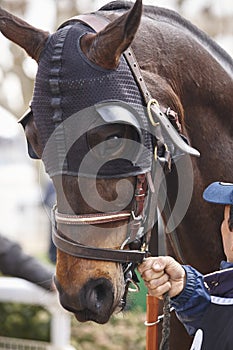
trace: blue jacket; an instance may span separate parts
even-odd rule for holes
[[[192,267],[185,265],[183,267],[186,272],[186,285],[181,294],[171,299],[171,306],[173,306],[176,312],[177,316],[184,325],[190,335],[193,335],[202,323],[205,315],[212,304],[212,298],[219,297],[227,302],[228,298],[233,298],[233,264],[223,261],[221,264],[221,270],[204,276]]]

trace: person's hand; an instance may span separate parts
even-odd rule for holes
[[[176,260],[169,256],[161,256],[159,257],[150,257],[145,259],[142,264],[138,267],[138,271],[139,271],[148,289],[148,293],[151,295],[161,299],[163,297],[164,293],[169,292],[169,296],[173,297],[181,293],[184,288],[186,281],[186,274],[183,268]]]

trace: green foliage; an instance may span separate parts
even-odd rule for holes
[[[139,288],[140,288],[139,292],[131,293],[128,294],[127,303],[129,306],[130,310],[134,310],[134,309],[146,312],[146,299],[147,289],[139,273],[136,272],[139,280]]]
[[[49,313],[44,309],[40,306],[33,305],[29,305],[14,303],[0,303],[0,336],[13,337],[17,338],[30,339],[45,341],[49,341],[50,337],[50,322],[51,318]]]

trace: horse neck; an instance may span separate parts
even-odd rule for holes
[[[164,21],[158,22],[144,17],[134,45],[134,49],[146,81],[153,97],[161,100],[162,104],[166,104],[170,105],[172,95],[177,96],[184,108],[196,103],[197,99],[203,106],[212,104],[217,108],[232,111],[233,75],[232,66],[230,66],[231,60],[216,43],[212,45],[213,41],[196,29],[196,33],[194,33],[188,28],[183,29],[180,23],[174,23],[170,24]],[[143,37],[143,42],[140,42],[140,37]],[[206,39],[206,47],[203,45]]]

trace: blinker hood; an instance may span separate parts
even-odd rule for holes
[[[149,124],[143,105],[143,100],[136,82],[123,55],[122,55],[117,69],[105,69],[96,65],[87,59],[80,46],[81,36],[94,31],[82,23],[76,23],[62,28],[50,36],[40,57],[31,106],[31,111],[21,124],[32,115],[38,131],[43,152],[42,158],[45,164],[46,170],[50,176],[64,174],[76,176],[121,177],[139,174],[150,170],[152,158],[152,140],[149,131]],[[94,129],[100,127],[104,127],[106,139],[100,137],[101,130]],[[29,144],[29,152],[34,157],[33,153]],[[117,134],[110,134],[113,128]],[[96,136],[97,142],[91,142]],[[125,128],[119,126],[124,124]]]
[[[145,142],[144,131],[139,114],[133,107],[122,101],[105,101],[84,109],[74,114],[67,119],[55,129],[45,146],[42,158],[47,172],[52,176],[63,174],[76,176],[101,177],[117,177],[134,176],[138,174],[148,172],[151,166],[151,152],[146,146]]]
[[[85,176],[110,177],[132,176],[149,171],[151,166],[151,159],[150,150],[146,148],[143,127],[140,123],[141,119],[138,113],[133,107],[122,101],[105,101],[78,112],[68,118],[60,125],[56,128],[47,143],[42,156],[46,170],[50,176],[61,174]],[[29,108],[19,121],[25,130],[26,124],[33,115],[32,110]],[[31,158],[39,159],[34,151],[31,144],[27,141],[28,147],[28,153]],[[95,139],[98,135],[98,131],[105,135],[100,141],[92,147],[91,138]],[[66,144],[63,140],[58,137],[61,132],[66,134]],[[61,153],[56,153],[58,148]],[[102,131],[96,129],[101,127]],[[128,134],[125,129],[128,127]],[[123,129],[118,128],[123,125]],[[109,144],[112,144],[109,150]],[[106,128],[113,127],[109,130]],[[58,145],[59,139],[61,143]]]
[[[33,115],[31,108],[29,108],[18,121],[18,123],[20,123],[23,127],[25,131],[25,128],[31,117],[32,119]],[[28,154],[32,159],[39,159],[34,150],[32,146],[28,140],[27,138],[27,142]]]

